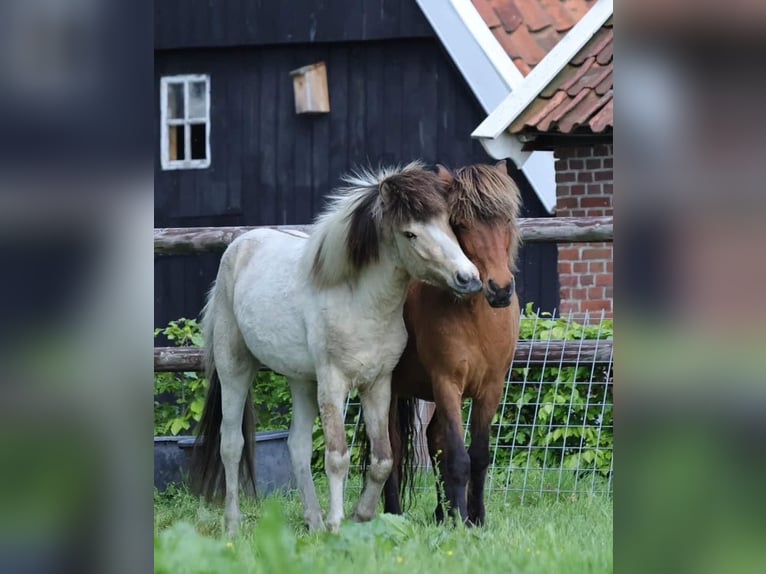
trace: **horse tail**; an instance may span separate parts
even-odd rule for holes
[[[219,294],[215,283],[211,290],[202,315],[202,327],[204,339],[204,354],[205,372],[208,383],[208,390],[201,418],[197,427],[197,437],[192,454],[191,467],[191,489],[193,493],[204,497],[208,500],[220,500],[225,492],[225,478],[223,464],[220,453],[222,412],[221,382],[216,369],[213,351],[214,331],[213,315],[226,310],[219,308]],[[256,493],[255,471],[253,456],[253,440],[255,429],[255,420],[252,402],[252,389],[248,388],[243,416],[242,427],[244,442],[243,456],[240,461],[240,481],[252,494]]]
[[[416,470],[415,423],[420,419],[417,407],[417,398],[399,398],[396,405],[397,410],[399,449],[401,456],[399,467],[401,505],[403,511],[415,498],[415,474]]]

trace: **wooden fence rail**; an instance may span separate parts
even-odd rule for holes
[[[550,367],[579,365],[586,366],[595,363],[607,363],[611,361],[613,348],[611,340],[590,340],[584,341],[574,340],[572,341],[522,341],[518,343],[514,358],[514,367],[539,366],[543,364]],[[159,372],[166,372],[203,371],[203,360],[202,349],[191,347],[156,347],[154,351],[154,371]]]
[[[552,242],[611,242],[613,238],[613,217],[593,217],[523,218],[519,220],[523,243]],[[200,227],[178,228],[158,228],[154,230],[154,250],[156,255],[169,255],[221,251],[239,235],[257,227]],[[259,226],[263,228],[269,228],[287,231],[291,230],[310,233],[312,225],[285,225],[283,226]]]

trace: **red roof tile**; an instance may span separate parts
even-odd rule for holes
[[[563,36],[593,5],[594,0],[471,0],[486,24],[490,28],[505,50],[514,61],[523,75],[527,75],[543,56],[553,48]]]
[[[512,133],[557,133],[561,134],[582,133],[602,133],[613,128],[613,31],[611,18],[601,28],[588,43],[584,46],[526,109],[512,123],[509,129]]]

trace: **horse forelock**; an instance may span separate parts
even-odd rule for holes
[[[342,177],[347,186],[337,190],[326,210],[317,220],[315,230],[310,240],[315,247],[311,264],[311,278],[317,287],[327,287],[353,278],[366,267],[379,259],[383,230],[400,227],[409,221],[426,221],[449,210],[445,193],[444,184],[435,173],[428,171],[420,161],[414,161],[402,167],[384,167],[374,171],[365,168]],[[385,183],[389,192],[384,199],[381,194],[380,187]]]
[[[386,167],[374,172],[370,170],[360,170],[344,177],[347,187],[337,190],[328,207],[319,217],[311,240],[314,245],[314,253],[311,265],[311,277],[317,287],[327,287],[342,281],[352,279],[363,269],[379,259],[383,227],[397,227],[410,220],[423,221],[440,213],[445,213],[448,208],[442,184],[436,175],[429,171],[419,162],[413,162],[403,167]],[[381,196],[380,187],[385,181],[392,191],[384,202]]]
[[[399,227],[409,221],[426,221],[448,211],[443,182],[435,174],[420,167],[416,169],[406,169],[401,172],[386,179],[394,190],[382,205],[382,217],[383,223],[395,227]]]
[[[519,189],[511,177],[501,172],[493,166],[479,164],[458,168],[453,175],[453,180],[448,188],[448,198],[451,222],[456,225],[471,225],[484,222],[507,221],[511,237],[511,243],[509,251],[509,263],[514,271],[520,242],[520,234],[518,224],[518,219],[521,201]]]

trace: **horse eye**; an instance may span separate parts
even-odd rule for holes
[[[403,234],[406,238],[411,240],[416,238],[417,236],[417,235],[413,233],[408,231],[404,231]]]

